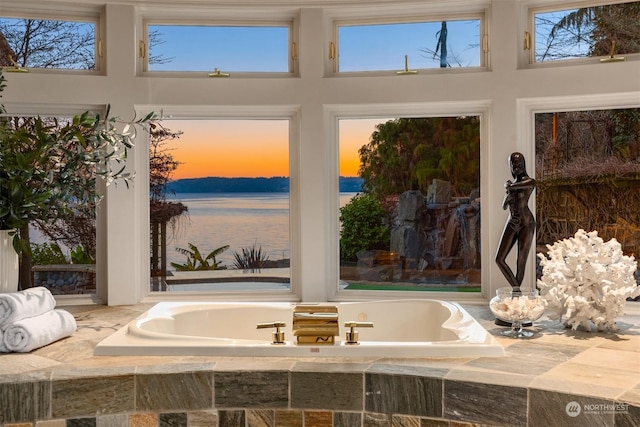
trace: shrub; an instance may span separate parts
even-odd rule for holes
[[[242,248],[242,253],[234,252],[234,264],[236,269],[243,270],[250,270],[253,272],[260,272],[260,269],[263,268],[268,258],[267,254],[263,252],[261,246],[256,248],[255,244],[250,248]]]
[[[214,270],[221,270],[226,269],[226,267],[218,263],[215,257],[230,248],[228,245],[223,246],[216,249],[205,256],[202,255],[197,247],[193,243],[188,243],[189,249],[181,248],[176,248],[176,251],[188,257],[187,260],[184,264],[172,263],[170,264],[178,271]]]
[[[349,203],[340,209],[340,220],[341,224],[340,241],[341,260],[352,261],[357,260],[357,253],[364,250],[383,249],[389,250],[389,232],[388,227],[384,224],[384,220],[386,213],[378,200],[373,196],[364,192],[353,197]]]
[[[32,262],[35,265],[67,264],[70,262],[67,259],[59,246],[54,243],[40,243],[42,244],[33,243],[31,244]]]
[[[82,245],[78,245],[70,254],[72,264],[95,264],[95,259],[91,255]]]

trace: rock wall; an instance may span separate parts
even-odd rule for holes
[[[435,179],[426,197],[420,191],[409,191],[402,194],[399,199],[396,219],[391,231],[390,251],[403,262],[404,278],[415,279],[429,271],[458,270],[463,277],[469,269],[480,268],[480,203],[479,194],[473,194],[468,197],[451,197],[451,183]]]

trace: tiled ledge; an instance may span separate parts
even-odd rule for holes
[[[93,352],[96,343],[128,322],[148,306],[70,308],[78,320],[79,330],[72,337],[26,355],[13,354],[0,356],[0,424],[51,427],[66,425],[126,426],[131,425],[255,427],[280,426],[356,426],[415,427],[478,424],[514,426],[589,425],[636,426],[640,415],[640,316],[627,316],[619,322],[622,332],[617,334],[589,333],[567,331],[555,322],[543,321],[535,324],[539,331],[536,338],[522,341],[500,338],[507,351],[507,358],[415,359],[301,359],[184,357],[94,357]],[[486,307],[466,306],[468,310],[493,333],[499,333]],[[567,406],[576,401],[583,413],[575,417],[567,415]]]

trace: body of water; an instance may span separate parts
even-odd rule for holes
[[[203,256],[224,245],[229,245],[229,249],[215,259],[232,269],[234,262],[234,252],[242,253],[242,248],[261,247],[270,260],[290,259],[289,230],[289,193],[177,193],[166,200],[179,201],[188,207],[188,216],[181,218],[173,236],[170,231],[167,245],[167,257],[169,263],[174,262],[181,264],[186,262],[186,257],[174,250],[178,247],[188,249],[188,243],[195,244]],[[340,207],[345,204],[357,193],[340,193]]]

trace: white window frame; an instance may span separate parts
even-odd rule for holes
[[[229,78],[238,78],[297,77],[299,72],[298,66],[299,46],[299,20],[296,14],[275,14],[271,11],[262,13],[255,13],[239,18],[237,14],[230,17],[218,14],[212,15],[210,10],[204,10],[199,14],[190,9],[188,13],[181,13],[169,15],[142,11],[138,26],[138,31],[141,36],[137,43],[137,75],[151,77],[189,77],[210,78],[209,73],[214,72],[214,68],[206,72],[200,71],[149,71],[148,56],[149,37],[148,32],[149,25],[219,26],[238,27],[275,27],[287,27],[289,36],[288,43],[288,72],[263,72],[259,71],[245,72],[239,72],[232,70],[218,70],[223,73],[229,73]]]
[[[533,2],[528,0],[522,4],[521,17],[521,29],[518,35],[518,56],[519,68],[538,68],[572,66],[592,64],[599,64],[602,57],[589,57],[550,61],[540,62],[535,62],[535,14],[539,13],[577,9],[581,8],[634,2],[635,0],[610,0],[596,1],[588,0],[569,2],[563,2],[556,0],[548,0],[543,4],[539,1]],[[640,61],[640,52],[632,54],[624,54],[626,61]],[[604,67],[608,63],[602,63]],[[530,45],[528,49],[524,46]]]
[[[43,4],[37,8],[30,7],[30,8],[25,7],[23,3],[11,3],[4,4],[0,10],[1,17],[20,19],[49,20],[63,21],[90,22],[95,25],[95,45],[94,49],[95,69],[91,70],[68,69],[27,67],[30,73],[63,74],[92,74],[105,75],[106,69],[106,29],[104,7],[87,6],[78,4],[73,6],[67,5],[47,5]]]
[[[418,74],[451,73],[486,71],[489,67],[489,57],[490,47],[488,29],[488,14],[486,9],[480,9],[457,13],[453,12],[444,13],[440,12],[417,12],[410,16],[394,15],[382,17],[378,16],[372,16],[364,17],[360,16],[352,17],[346,16],[336,17],[332,22],[331,32],[329,36],[329,42],[327,58],[328,64],[325,71],[330,76],[346,76],[397,75],[395,71],[403,71],[403,65],[399,57],[397,70],[345,71],[338,70],[338,59],[340,54],[339,27],[343,26],[399,24],[467,20],[480,20],[480,37],[479,41],[480,57],[480,65],[468,67],[428,68],[421,68],[417,69],[409,64],[409,68],[418,70]]]
[[[488,150],[490,139],[491,102],[479,100],[463,102],[368,105],[326,105],[324,109],[325,125],[327,132],[325,168],[330,171],[325,203],[327,210],[328,225],[327,229],[332,231],[327,235],[328,265],[329,277],[335,278],[327,286],[328,301],[348,301],[372,299],[423,298],[449,299],[453,296],[460,301],[482,301],[489,293],[489,267],[494,255],[485,250],[481,252],[481,292],[400,291],[340,290],[338,285],[339,279],[339,158],[338,123],[341,119],[400,117],[435,117],[472,115],[480,117],[480,194],[489,194],[489,167]],[[481,242],[489,242],[489,227],[480,227]]]
[[[145,116],[152,111],[160,112],[159,120],[165,119],[193,120],[240,119],[245,120],[262,119],[289,120],[289,149],[290,167],[289,181],[290,182],[289,201],[290,287],[288,291],[275,290],[255,291],[213,291],[209,292],[197,291],[177,291],[173,292],[151,291],[149,284],[150,258],[148,251],[150,244],[150,237],[148,232],[143,237],[142,247],[148,252],[142,258],[141,269],[146,272],[147,279],[144,284],[143,296],[146,301],[184,301],[210,299],[214,300],[245,301],[300,301],[302,289],[301,279],[300,238],[300,167],[299,163],[300,139],[300,106],[288,105],[256,106],[152,106],[135,106],[137,116]],[[146,231],[150,229],[149,208],[149,137],[139,138],[137,145],[148,155],[136,157],[136,169],[139,171],[136,178],[137,185],[146,196],[140,205]]]

